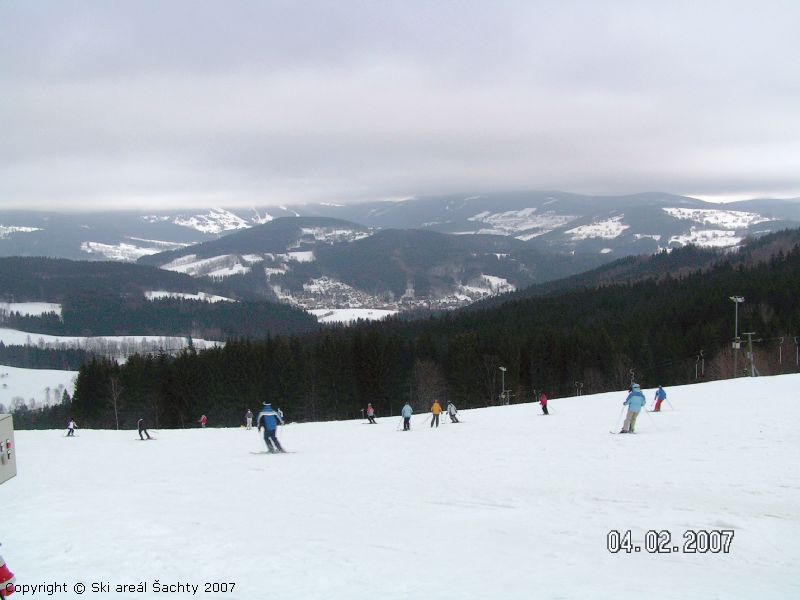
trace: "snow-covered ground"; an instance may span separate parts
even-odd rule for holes
[[[113,244],[106,244],[98,242],[87,241],[81,243],[80,249],[87,254],[91,254],[98,255],[106,259],[115,261],[134,262],[144,256],[155,254],[164,251],[156,247],[144,247],[132,244],[125,243]]]
[[[0,402],[8,411],[13,408],[15,399],[19,399],[31,407],[30,399],[33,399],[36,407],[60,403],[65,389],[72,395],[74,390],[74,380],[77,375],[77,371],[72,371],[41,369],[26,369],[0,365]]]
[[[178,298],[190,300],[199,300],[211,303],[221,302],[236,302],[233,299],[221,296],[200,292],[196,294],[164,291],[145,291],[145,297],[150,300],[155,300],[167,298]]]
[[[119,358],[123,358],[134,352],[154,352],[162,349],[168,352],[180,350],[187,345],[186,337],[166,336],[101,336],[91,337],[69,336],[57,336],[45,334],[33,333],[7,328],[0,328],[0,342],[9,345],[33,345],[43,348],[65,349],[72,348],[84,349],[103,355]],[[193,344],[196,349],[211,348],[225,343],[198,338],[192,338]]]
[[[307,311],[317,317],[319,323],[351,323],[360,319],[365,320],[380,320],[397,313],[397,310],[349,308],[347,309],[314,309]]]
[[[497,294],[515,291],[516,287],[504,278],[496,276],[482,274],[470,281],[470,285],[459,285],[457,294],[462,295],[466,298],[472,301]]]
[[[707,226],[715,226],[733,230],[742,229],[764,222],[772,220],[757,213],[731,210],[723,210],[687,208],[663,208],[664,212],[677,219],[694,221]]]
[[[640,416],[637,435],[612,435],[625,392],[552,400],[550,417],[542,417],[537,403],[462,412],[463,423],[430,429],[425,414],[414,416],[412,432],[397,432],[398,417],[382,418],[374,426],[352,421],[284,426],[278,435],[293,455],[265,456],[258,432],[238,429],[163,430],[155,442],[136,442],[136,432],[79,430],[76,439],[65,439],[63,431],[17,431],[18,477],[0,487],[2,554],[21,583],[76,582],[149,583],[147,594],[84,594],[83,598],[187,597],[153,592],[152,582],[200,584],[199,597],[243,599],[614,599],[784,599],[800,597],[800,406],[796,396],[800,375],[667,388],[674,410]],[[646,530],[669,531],[672,545],[683,549],[685,531],[733,530],[729,553],[648,553],[644,547]],[[611,554],[606,548],[609,530],[629,531],[640,552]],[[202,594],[204,582],[235,582],[232,594]]]
[[[222,208],[213,208],[206,213],[185,217],[174,218],[173,222],[178,225],[197,230],[204,233],[218,234],[225,231],[249,228],[251,225],[245,220],[231,212]]]
[[[83,242],[80,247],[82,251],[88,254],[95,254],[107,259],[112,260],[128,262],[133,262],[144,256],[150,255],[170,250],[174,250],[188,246],[190,244],[132,237],[127,237],[132,243],[107,244],[89,241]]]
[[[294,261],[302,263],[307,262],[311,262],[315,261],[315,257],[313,251],[296,251],[292,252],[289,252],[285,254],[279,254],[276,256],[283,258],[290,261]]]
[[[689,234],[672,236],[668,242],[670,245],[674,243],[683,245],[692,244],[702,247],[709,247],[722,248],[734,246],[738,244],[743,240],[743,236],[739,235],[733,230],[706,229],[702,229],[691,227]]]
[[[495,213],[484,211],[468,218],[469,221],[484,223],[490,225],[492,229],[483,229],[479,232],[499,235],[515,235],[524,241],[543,234],[565,225],[577,217],[573,215],[563,215],[550,210],[539,213],[537,208],[525,208],[520,210]],[[529,230],[536,230],[527,234],[521,233]]]
[[[303,227],[301,231],[302,236],[312,237],[315,241],[321,241],[330,243],[339,242],[350,242],[366,238],[371,236],[373,231],[361,231],[349,228],[325,227]],[[337,205],[329,204],[329,206],[344,206],[342,205]]]
[[[623,224],[624,215],[619,215],[603,221],[594,222],[590,224],[580,226],[567,230],[565,233],[570,236],[572,240],[577,241],[593,238],[609,239],[613,239],[620,236],[630,226]]]
[[[11,234],[18,233],[29,233],[37,231],[41,231],[41,228],[36,227],[16,226],[8,226],[0,225],[0,239],[7,239]]]
[[[8,313],[12,313],[17,312],[21,315],[26,316],[39,316],[52,312],[61,315],[62,309],[62,304],[45,302],[0,302],[0,311],[4,311]]]
[[[251,266],[242,264],[238,255],[234,254],[222,255],[203,259],[199,259],[193,254],[189,254],[178,258],[168,263],[161,266],[162,269],[187,274],[193,277],[198,277],[207,276],[221,278],[228,276],[245,273],[249,272]]]

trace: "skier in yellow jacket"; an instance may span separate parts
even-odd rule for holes
[[[434,400],[431,410],[433,416],[431,420],[431,427],[433,427],[435,422],[435,424],[438,429],[440,415],[442,411],[441,405],[439,404],[438,400]]]

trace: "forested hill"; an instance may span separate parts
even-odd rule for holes
[[[285,253],[291,247],[303,241],[304,237],[308,237],[310,242],[314,240],[314,229],[344,230],[356,232],[368,232],[367,228],[361,225],[340,219],[321,217],[284,217],[240,231],[229,234],[219,239],[205,242],[177,250],[168,251],[143,257],[138,260],[139,264],[159,266],[179,258],[190,255],[200,258],[206,258],[229,254]]]
[[[749,239],[736,249],[723,249],[703,248],[691,245],[647,255],[625,257],[606,264],[592,270],[540,284],[533,285],[517,291],[486,299],[472,305],[466,310],[479,310],[518,300],[579,289],[592,289],[603,286],[634,283],[652,279],[659,280],[670,277],[681,277],[706,270],[718,263],[726,263],[732,265],[751,265],[759,261],[768,260],[775,255],[788,251],[800,242],[800,229],[794,228]]]
[[[257,338],[314,331],[318,326],[316,319],[302,310],[282,304],[261,299],[249,292],[238,292],[229,286],[147,266],[113,262],[94,262],[59,259],[10,257],[0,259],[0,299],[10,302],[42,301],[61,304],[61,315],[49,314],[38,316],[11,314],[0,315],[4,326],[29,332],[62,336],[118,336],[137,335],[160,336],[190,336],[216,340],[245,337]],[[226,298],[232,301],[208,302],[177,297],[149,300],[145,293],[154,291],[181,294],[205,293]]]
[[[399,299],[411,283],[417,295],[424,296],[452,293],[454,286],[467,283],[485,273],[500,277],[518,285],[525,285],[532,281],[545,281],[592,268],[608,260],[602,256],[544,253],[519,240],[507,236],[489,235],[448,235],[432,231],[387,229],[358,241],[321,246],[316,251],[317,265],[332,276],[359,289],[390,291]]]
[[[187,275],[141,265],[108,261],[78,261],[37,257],[0,257],[0,298],[12,302],[37,301],[61,302],[68,296],[78,293],[123,296],[133,295],[142,296],[145,291],[161,290],[174,292],[195,293],[201,292],[234,298],[256,299],[254,294],[240,294],[226,286],[207,280],[198,280]]]
[[[555,397],[574,394],[580,383],[585,394],[626,388],[632,375],[646,387],[733,376],[732,346],[734,311],[729,296],[740,295],[746,299],[739,312],[739,331],[757,332],[754,344],[756,366],[762,374],[794,371],[792,336],[800,334],[800,246],[796,243],[776,254],[754,250],[749,260],[721,260],[701,273],[523,299],[485,310],[459,312],[412,323],[398,320],[260,341],[232,341],[222,348],[196,353],[190,350],[177,357],[135,357],[122,366],[94,361],[80,369],[73,406],[57,410],[69,410],[88,427],[111,425],[110,379],[117,378],[123,391],[120,400],[124,424],[131,427],[142,413],[165,428],[192,425],[202,413],[218,425],[237,425],[245,409],[267,399],[277,403],[291,421],[354,417],[370,401],[382,415],[393,414],[410,398],[416,411],[427,410],[433,397],[454,401],[460,408],[497,404],[501,387],[500,366],[506,367],[505,382],[515,401],[529,401],[534,390],[543,390]],[[25,422],[32,425],[60,425],[61,413],[53,412]],[[745,356],[740,353],[737,367],[743,371]]]

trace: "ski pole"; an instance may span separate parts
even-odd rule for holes
[[[671,403],[666,397],[665,400],[672,410],[675,410],[674,406]]]
[[[278,432],[279,430],[283,430],[284,429],[286,425],[285,424],[280,427],[278,427],[277,426],[275,435],[279,442],[282,441],[279,439]],[[285,440],[285,434],[281,434],[280,438],[284,438]]]
[[[655,430],[657,431],[658,429],[652,416],[650,416],[650,412],[645,410],[645,411]]]

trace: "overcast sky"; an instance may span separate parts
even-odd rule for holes
[[[0,0],[0,208],[147,208],[261,205],[316,201],[357,201],[445,193],[540,189],[606,194],[661,191],[706,197],[800,196],[800,1],[642,1],[348,1],[144,1]]]

